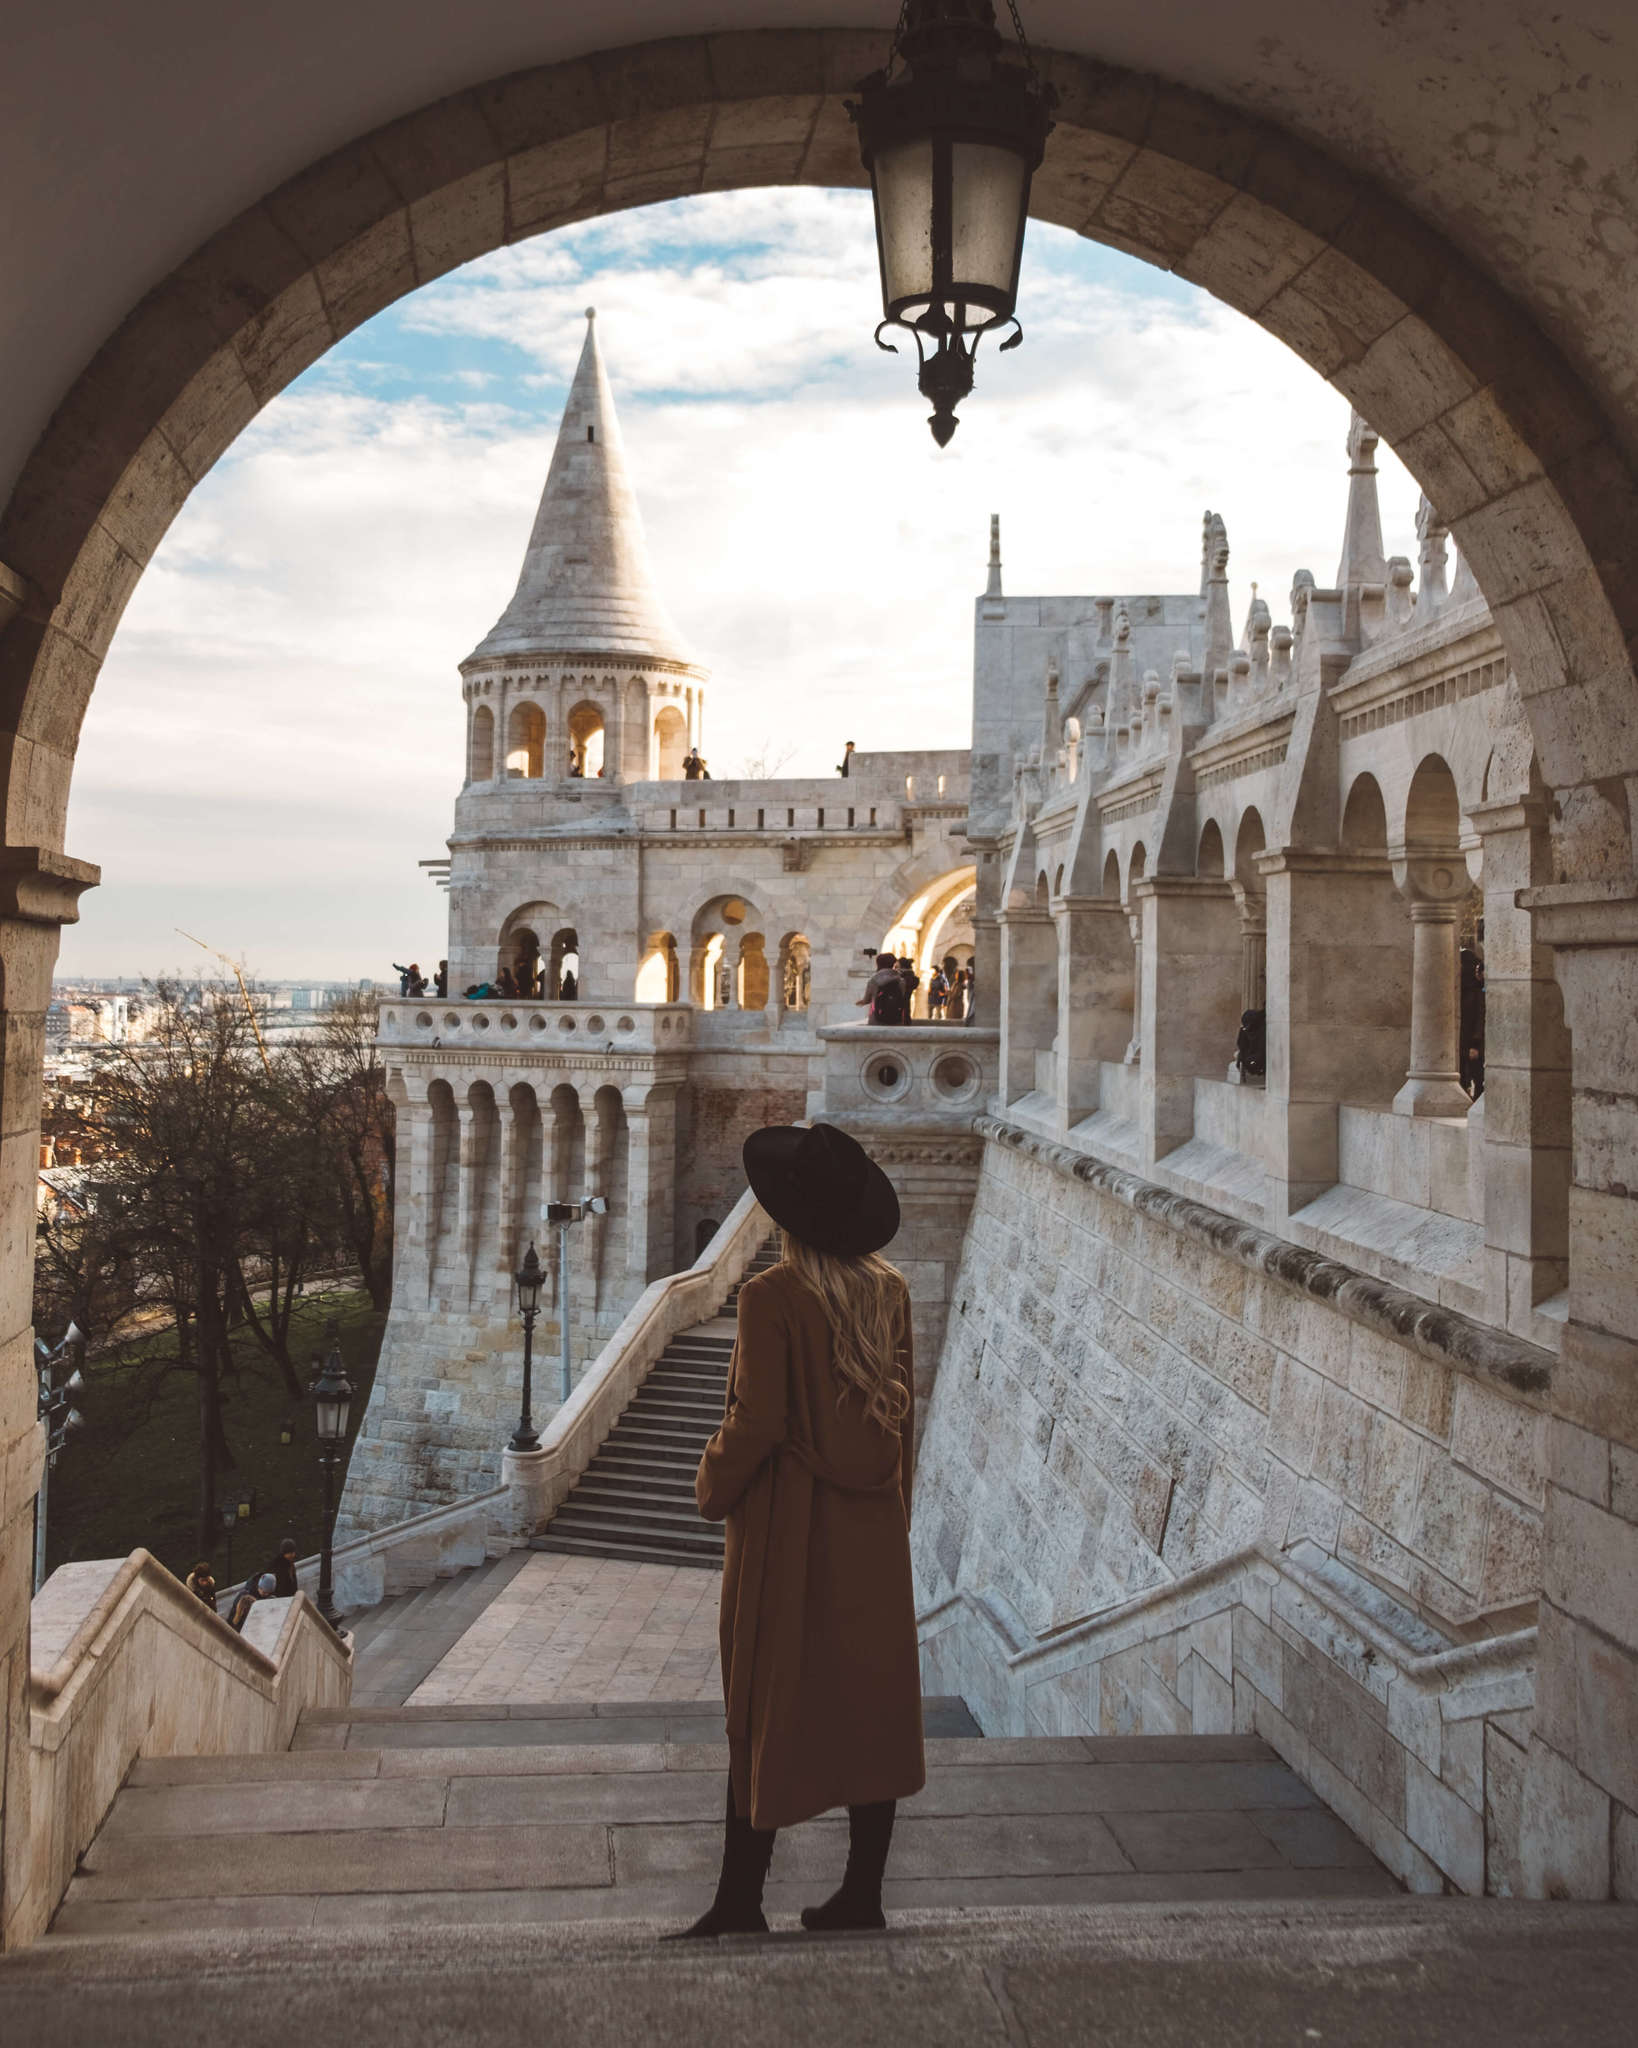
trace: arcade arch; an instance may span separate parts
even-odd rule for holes
[[[725,108],[781,137],[756,153],[755,178],[859,183],[833,83],[861,69],[858,40],[793,27],[616,53],[443,101],[329,157],[224,229],[144,299],[57,407],[0,519],[0,558],[22,582],[0,641],[6,745],[6,841],[16,882],[19,949],[7,962],[6,1005],[13,1015],[44,1010],[54,949],[48,925],[66,918],[92,875],[60,854],[76,731],[123,606],[179,503],[257,410],[342,334],[422,281],[550,220],[618,206],[610,164],[652,199],[741,180]],[[1638,769],[1630,639],[1638,529],[1630,420],[1600,411],[1561,354],[1485,271],[1349,166],[1346,137],[1333,156],[1219,102],[1074,55],[1044,54],[1063,96],[1059,140],[1034,192],[1036,212],[1177,270],[1261,322],[1358,404],[1441,506],[1491,603],[1530,715],[1555,813],[1546,881],[1561,887],[1630,881],[1633,854],[1626,782]],[[1612,1013],[1607,965],[1578,959],[1570,985],[1593,1013]],[[471,723],[474,780],[493,775],[495,735],[480,706]],[[1604,1099],[1638,1092],[1620,1053],[1594,1077]],[[10,1333],[26,1324],[26,1272],[7,1272]],[[1589,1216],[1617,1198],[1602,1183],[1584,1190]],[[1392,853],[1407,866],[1432,856],[1409,838]],[[623,123],[635,138],[621,153],[606,146]]]
[[[680,780],[683,776],[684,763],[689,749],[687,722],[681,710],[671,703],[661,707],[654,719],[652,775],[658,780]]]
[[[602,706],[593,700],[582,699],[569,710],[566,722],[569,744],[569,756],[566,771],[570,777],[592,779],[603,777],[605,772],[605,714]]]

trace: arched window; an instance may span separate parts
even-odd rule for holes
[[[799,1013],[808,1011],[811,999],[811,948],[804,934],[794,933],[786,936],[781,943],[779,959],[780,1004],[785,1010]]]
[[[737,997],[739,1007],[744,1010],[761,1010],[767,1006],[770,989],[769,965],[766,954],[764,935],[753,932],[744,935],[739,947]]]
[[[596,779],[604,774],[605,717],[602,707],[591,700],[583,700],[570,710],[567,721],[569,742],[568,757],[564,772],[571,778]]]
[[[1197,853],[1196,874],[1203,878],[1221,878],[1225,872],[1224,850],[1221,830],[1215,820],[1208,820],[1202,832]]]
[[[682,779],[683,764],[688,751],[688,739],[686,722],[681,711],[674,704],[661,707],[654,721],[654,771],[657,778],[663,780]]]
[[[516,994],[520,1000],[533,1000],[539,991],[540,947],[537,932],[526,926],[512,931],[502,941],[497,970],[510,973]]]
[[[514,706],[510,715],[506,768],[508,777],[538,778],[543,774],[546,722],[543,710],[536,704],[524,702]]]
[[[480,704],[473,713],[470,728],[468,774],[468,782],[479,782],[491,779],[494,772],[494,713],[488,705]]]
[[[637,975],[634,999],[640,1003],[668,1003],[678,1001],[679,995],[680,965],[675,937],[669,931],[653,935]]]
[[[581,968],[577,934],[572,928],[564,928],[553,934],[547,966],[547,998],[551,1000],[573,1001],[582,999]]]

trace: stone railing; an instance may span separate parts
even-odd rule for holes
[[[919,1615],[924,1692],[963,1696],[987,1735],[1207,1734],[1254,1732],[1262,1737],[1412,1891],[1520,1893],[1522,1771],[1535,1698],[1536,1627],[1452,1642],[1387,1594],[1306,1542],[1281,1554],[1256,1545],[1105,1611],[1033,1638],[1001,1600],[962,1589]]]
[[[479,1000],[389,999],[379,1003],[377,1034],[383,1048],[437,1047],[441,1054],[464,1053],[499,1059],[523,1049],[536,1058],[544,1051],[606,1052],[627,1050],[654,1053],[686,1050],[692,1039],[693,1010],[685,1004],[650,1005],[612,1002],[531,1002],[499,998]]]
[[[373,1606],[386,1597],[418,1589],[507,1553],[527,1540],[526,1508],[512,1488],[504,1485],[337,1544],[333,1554],[334,1598],[343,1615]],[[317,1592],[320,1559],[315,1555],[297,1561],[298,1585],[309,1594]],[[228,1604],[237,1587],[222,1598]]]
[[[867,1117],[874,1129],[903,1124],[968,1126],[997,1088],[999,1031],[967,1024],[912,1023],[897,1027],[852,1023],[820,1028],[818,1035],[825,1047],[824,1112],[842,1121]]]
[[[774,1226],[748,1189],[691,1269],[653,1281],[625,1317],[564,1405],[552,1416],[537,1450],[503,1454],[503,1478],[518,1500],[521,1514],[536,1528],[547,1521],[568,1494],[673,1336],[719,1312]]]
[[[150,1554],[140,1549],[124,1559],[68,1564],[55,1571],[33,1601],[31,1619],[29,1868],[5,1929],[6,1946],[22,1945],[43,1931],[136,1757],[264,1752],[288,1749],[298,1717],[309,1708],[344,1705],[351,1692],[351,1654],[304,1596],[258,1603],[240,1636],[206,1608]]]

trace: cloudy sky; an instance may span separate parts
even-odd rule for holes
[[[1345,495],[1346,404],[1274,339],[1176,279],[1037,223],[1030,227],[1020,299],[1026,345],[1001,359],[986,347],[952,447],[936,450],[906,361],[870,345],[879,308],[869,202],[861,193],[776,190],[690,199],[564,230],[483,260],[392,308],[349,338],[270,406],[193,496],[130,603],[87,717],[69,816],[69,851],[102,864],[105,880],[64,935],[62,974],[150,974],[203,960],[176,932],[186,928],[268,977],[388,978],[391,960],[440,955],[445,901],[415,864],[442,855],[463,758],[458,663],[487,631],[512,591],[590,303],[594,302],[658,576],[677,621],[712,669],[706,749],[719,775],[760,755],[796,773],[829,771],[846,736],[864,748],[962,745],[968,737],[972,599],[983,586],[989,513],[1002,514],[1006,584],[1014,593],[1193,589],[1203,507],[1226,517],[1236,619],[1256,578],[1281,619],[1294,570],[1333,573]],[[1382,450],[1387,552],[1414,554],[1415,485]]]

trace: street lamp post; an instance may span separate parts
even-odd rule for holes
[[[333,1582],[334,1474],[344,1455],[353,1387],[344,1374],[339,1346],[332,1335],[331,1348],[313,1388],[317,1434],[324,1477],[323,1528],[317,1606],[328,1623],[337,1628],[340,1618],[335,1608]]]
[[[539,1436],[532,1423],[532,1346],[534,1325],[538,1311],[544,1276],[535,1245],[531,1242],[520,1267],[514,1277],[523,1327],[523,1366],[521,1411],[518,1426],[510,1441],[510,1449],[520,1452],[536,1450],[539,1445]]]
[[[33,1590],[38,1592],[46,1576],[48,1494],[50,1475],[67,1436],[82,1427],[84,1417],[71,1401],[85,1386],[84,1376],[76,1365],[63,1385],[55,1384],[55,1368],[73,1351],[84,1346],[85,1338],[74,1321],[54,1350],[36,1338],[35,1353],[37,1372],[37,1419],[46,1424],[47,1449],[36,1500],[35,1548]]]

